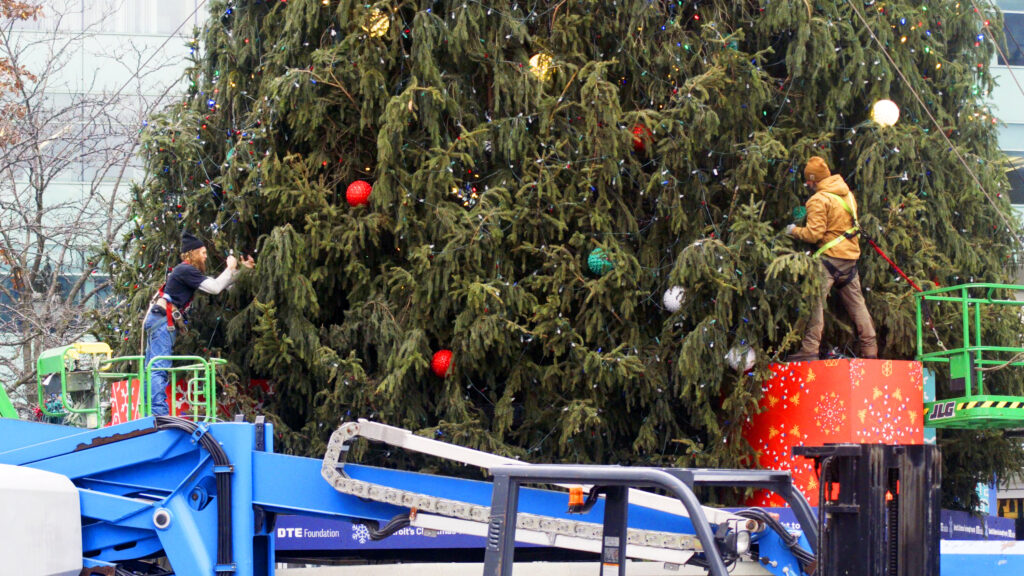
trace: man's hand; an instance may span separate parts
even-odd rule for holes
[[[237,270],[237,261],[236,257],[232,254],[226,258],[226,263],[227,269],[233,271]]]
[[[248,269],[254,268],[255,264],[253,257],[250,255],[243,255],[242,262],[241,260],[242,265]]]
[[[793,236],[793,230],[795,229],[796,225],[791,223],[785,228],[784,233],[788,236]]]

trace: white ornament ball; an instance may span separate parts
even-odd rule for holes
[[[893,126],[899,120],[900,110],[898,106],[892,100],[884,99],[876,102],[872,108],[871,116],[874,122],[882,126]]]
[[[679,286],[672,286],[666,290],[663,296],[663,306],[670,312],[674,313],[680,310],[685,298],[685,291],[683,287]]]
[[[742,373],[748,372],[755,366],[757,358],[756,352],[750,347],[745,345],[735,347],[731,348],[725,357],[731,368]]]

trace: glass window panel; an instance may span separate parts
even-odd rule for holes
[[[997,62],[1001,65],[1024,66],[1024,13],[1006,12],[1004,15],[1004,21],[1005,43],[1004,49],[1006,56],[1006,60],[999,54]]]
[[[172,34],[176,32],[179,34],[190,34],[193,27],[196,21],[196,15],[192,15],[196,7],[194,0],[193,2],[165,2],[160,4],[157,32],[161,34]]]
[[[1024,205],[1024,156],[1009,155],[1012,163],[1012,168],[1007,171],[1007,175],[1010,186],[1010,200],[1012,204]]]

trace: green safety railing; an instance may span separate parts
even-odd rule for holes
[[[162,356],[154,358],[147,365],[143,356],[112,357],[110,348],[105,343],[78,343],[47,350],[37,360],[37,391],[40,411],[48,421],[100,428],[111,420],[111,392],[114,383],[123,383],[127,390],[124,420],[152,415],[150,392],[153,372],[167,371],[167,382],[185,381],[181,393],[191,409],[188,414],[179,414],[175,398],[179,389],[176,383],[168,400],[171,415],[190,418],[196,421],[213,422],[217,417],[216,367],[227,363],[223,359],[192,356]],[[153,368],[152,363],[163,360],[170,362],[170,368]]]
[[[985,306],[1024,306],[1024,301],[994,297],[995,292],[1024,291],[1024,286],[986,283],[973,283],[924,291],[916,293],[917,360],[926,363],[940,363],[948,366],[951,390],[964,395],[925,402],[925,426],[937,428],[964,428],[977,429],[1000,428],[1024,428],[1024,397],[986,394],[985,371],[1010,366],[1024,366],[1024,347],[989,345],[982,341],[983,330],[982,326],[983,310]],[[960,309],[960,347],[925,351],[925,329],[936,330],[930,325],[932,304],[948,303]]]
[[[216,367],[225,364],[226,360],[216,358],[208,359],[197,356],[158,356],[151,359],[146,368],[142,397],[145,406],[144,413],[151,414],[151,381],[153,372],[164,371],[168,373],[167,382],[178,382],[176,375],[183,374],[185,378],[184,398],[193,411],[188,414],[178,414],[176,398],[167,397],[171,416],[185,416],[197,421],[213,422],[217,416],[216,391]],[[171,368],[152,368],[153,363],[164,360],[171,361]],[[188,362],[183,365],[176,365],[175,362]]]
[[[2,383],[0,383],[0,417],[14,419],[18,419],[19,415],[10,400]]]

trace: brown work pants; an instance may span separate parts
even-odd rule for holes
[[[859,340],[860,356],[866,358],[877,358],[877,344],[875,330],[863,297],[859,273],[854,271],[852,279],[839,289],[839,294],[844,306],[856,328]],[[802,344],[799,356],[814,359],[818,359],[821,337],[824,325],[824,304],[836,280],[823,264],[819,264],[823,285],[821,298],[815,303]],[[839,259],[823,256],[836,270],[839,277],[847,277],[857,264],[856,260]]]

